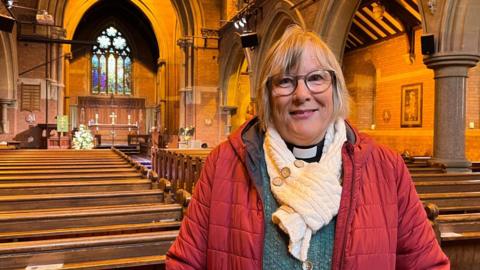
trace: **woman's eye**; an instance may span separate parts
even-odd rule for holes
[[[289,86],[293,85],[293,79],[289,77],[282,77],[284,78],[279,78],[276,84],[277,86],[284,87],[291,87]]]
[[[313,74],[311,75],[306,79],[310,82],[320,82],[325,81],[325,77],[323,75],[319,74]]]

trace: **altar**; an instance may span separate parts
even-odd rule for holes
[[[130,135],[138,134],[138,126],[134,124],[104,124],[96,123],[98,124],[93,123],[88,125],[88,126],[92,133],[97,139],[101,144],[124,145],[128,143],[128,139]]]
[[[89,96],[85,97],[78,97],[78,106],[79,124],[83,124],[87,126],[95,137],[97,141],[104,145],[127,145],[129,135],[135,135],[141,133],[145,128],[144,116],[145,114],[145,99],[141,98],[110,96]]]

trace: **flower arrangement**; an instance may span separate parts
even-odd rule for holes
[[[73,139],[73,148],[78,150],[81,149],[90,149],[94,148],[93,137],[89,129],[87,129],[85,125],[81,124],[79,127],[79,130],[75,132]]]

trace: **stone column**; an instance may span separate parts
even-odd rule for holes
[[[9,126],[8,115],[8,111],[7,109],[9,105],[13,105],[14,104],[14,100],[10,99],[0,99],[1,116],[0,123],[0,133],[5,134],[5,133],[9,133]]]
[[[432,164],[441,164],[446,167],[447,171],[468,171],[471,164],[465,157],[465,135],[466,93],[466,79],[469,68],[475,66],[480,59],[480,55],[476,55],[450,52],[448,53],[439,53],[423,59],[428,68],[434,69],[435,87],[434,142],[434,148]]]
[[[182,38],[177,41],[177,45],[183,50],[184,54],[183,63],[182,62],[184,77],[180,79],[181,84],[181,88],[179,89],[180,95],[180,113],[179,127],[185,127],[192,126],[192,122],[188,120],[192,118],[191,106],[192,108],[192,94],[193,86],[192,88],[193,80],[192,76],[193,64],[193,55],[192,51],[193,45],[193,40],[189,38]]]

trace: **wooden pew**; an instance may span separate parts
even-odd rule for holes
[[[205,159],[212,149],[159,149],[156,155],[157,160],[153,160],[152,162],[157,164],[159,177],[160,187],[166,194],[170,194],[170,196],[166,196],[166,201],[174,201],[174,197],[177,202],[181,201],[186,206],[190,199],[194,189],[195,183],[199,176]]]
[[[412,175],[412,179],[416,182],[419,181],[423,182],[424,181],[444,181],[465,180],[480,180],[480,173],[455,173],[433,174],[429,173],[431,174],[416,174]]]
[[[16,150],[21,152],[15,156],[0,154],[0,269],[23,268],[30,266],[49,264],[63,264],[63,269],[102,269],[163,263],[165,259],[164,255],[176,236],[184,210],[181,204],[164,204],[163,191],[157,188],[158,174],[148,170],[122,153],[110,150],[94,151],[98,155],[90,156],[82,151],[28,151]]]
[[[440,210],[440,214],[455,212],[459,213],[472,212],[476,212],[480,210],[480,192],[449,192],[447,193],[423,193],[419,194],[420,199],[424,202],[428,202],[437,205]]]
[[[480,172],[480,161],[472,161],[472,172]]]
[[[438,167],[412,167],[408,169],[411,174],[427,174],[425,173],[434,174],[444,173],[446,172],[444,168]]]
[[[51,265],[55,264],[62,265],[62,268],[81,268],[82,263],[92,264],[92,258],[105,264],[112,265],[118,264],[118,260],[125,261],[127,258],[134,262],[138,258],[143,258],[153,256],[157,256],[156,263],[162,263],[162,258],[158,257],[166,253],[178,234],[178,231],[162,231],[154,232],[87,237],[82,237],[19,242],[13,243],[0,243],[0,258],[1,264],[0,269],[16,269],[30,267],[37,265]]]
[[[475,256],[480,247],[480,213],[470,213],[468,214],[440,215],[436,220],[441,232],[441,245],[443,250],[450,259],[451,265],[451,269],[473,269],[480,265],[480,256]]]
[[[478,180],[451,180],[429,181],[416,181],[414,182],[416,189],[418,193],[437,193],[460,192],[464,192],[475,191],[480,192],[480,179]]]
[[[83,179],[79,181],[70,181],[74,179],[44,182],[28,182],[6,183],[0,183],[0,196],[7,195],[22,195],[27,194],[31,195],[38,194],[74,193],[101,192],[144,190],[152,188],[152,181],[149,179],[142,179],[132,178],[130,179],[112,179],[100,180],[96,179],[92,180],[87,179]]]
[[[79,207],[60,209],[48,209],[32,210],[27,212],[23,211],[18,211],[0,212],[0,242],[13,241],[17,241],[21,239],[32,240],[49,238],[61,236],[70,236],[109,232],[120,231],[125,232],[129,231],[177,229],[180,224],[181,214],[182,210],[180,205],[176,204],[171,204],[167,205],[159,203],[153,203],[149,204],[133,204],[95,207]]]
[[[47,194],[22,195],[4,196],[0,196],[0,211],[45,209],[52,208],[62,208],[90,206],[115,205],[138,203],[148,203],[163,202],[163,191],[159,190],[136,190],[132,191],[95,192],[81,193]]]

